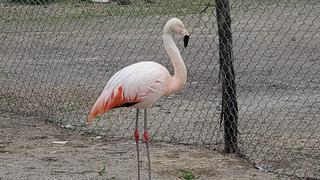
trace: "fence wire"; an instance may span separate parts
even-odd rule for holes
[[[153,140],[196,145],[219,150],[223,148],[223,132],[219,125],[221,109],[221,85],[219,81],[219,55],[215,3],[211,1],[189,0],[153,0],[149,1],[137,0],[121,0],[102,3],[77,0],[8,0],[0,2],[0,111],[11,111],[42,116],[60,124],[62,127],[101,134],[111,138],[131,138],[133,134],[135,111],[127,109],[115,109],[97,120],[92,126],[86,126],[85,119],[89,110],[111,76],[126,65],[145,60],[159,62],[173,72],[169,59],[164,49],[161,34],[165,22],[173,16],[181,18],[191,35],[189,47],[183,48],[182,42],[176,41],[187,67],[188,73],[187,87],[176,95],[160,99],[150,111],[150,130]],[[275,0],[266,2],[261,0],[230,1],[233,39],[233,51],[239,112],[239,151],[257,167],[274,172],[305,177],[320,178],[320,124],[319,120],[320,82],[319,44],[320,40],[320,2],[313,0]]]

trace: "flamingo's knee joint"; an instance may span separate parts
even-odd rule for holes
[[[150,137],[147,131],[146,130],[143,134],[143,141],[145,142],[149,142],[150,141]]]
[[[138,142],[139,140],[139,130],[136,128],[134,133],[135,141]]]

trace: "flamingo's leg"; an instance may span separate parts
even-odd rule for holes
[[[150,159],[149,146],[150,137],[147,130],[147,109],[144,109],[144,126],[143,141],[145,142],[146,146],[147,153],[148,163],[148,164],[149,180],[151,180],[151,163]]]
[[[139,109],[137,109],[136,116],[135,130],[134,135],[136,143],[137,154],[137,158],[138,172],[138,180],[140,180],[140,164],[139,149],[139,136],[138,123],[139,113]]]

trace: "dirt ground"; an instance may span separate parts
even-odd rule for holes
[[[131,137],[133,126],[134,111],[116,110],[107,114],[89,128],[83,123],[89,110],[111,75],[125,66],[140,61],[155,61],[167,67],[172,73],[172,67],[164,50],[161,33],[166,20],[174,15],[182,19],[191,35],[188,49],[183,47],[182,41],[176,41],[184,59],[188,70],[188,79],[186,87],[175,96],[160,99],[149,112],[150,128],[155,140],[177,143],[200,145],[215,149],[223,149],[223,132],[219,127],[221,90],[218,80],[218,41],[214,6],[208,8],[205,14],[200,13],[206,7],[205,3],[193,9],[199,13],[190,14],[152,14],[154,9],[142,8],[150,12],[140,17],[141,8],[113,6],[113,11],[120,14],[111,16],[107,14],[109,5],[97,4],[88,4],[83,1],[79,4],[51,4],[46,6],[0,5],[0,111],[19,111],[43,117],[60,125],[69,126],[79,131],[94,130],[111,137]],[[232,2],[231,9],[236,79],[239,110],[239,149],[252,163],[265,169],[283,174],[295,174],[301,177],[311,177],[320,178],[320,126],[319,122],[320,96],[320,20],[320,1],[312,0],[278,0],[274,1],[242,0]],[[80,144],[92,143],[89,137],[82,137],[83,142],[74,142],[64,136],[57,136],[62,130],[50,131],[41,129],[40,136],[34,132],[13,141],[30,142],[24,139],[33,138],[31,145],[24,145],[33,149],[24,148],[31,154],[43,153],[41,149],[34,149],[35,143],[44,144],[44,152],[58,160],[37,160],[28,172],[38,172],[39,178],[49,177],[32,168],[37,164],[45,172],[60,168],[54,177],[63,177],[68,175],[69,170],[64,169],[72,164],[81,164],[74,157],[70,162],[57,152],[74,153],[74,149],[68,151],[64,150]],[[110,177],[123,178],[111,173],[119,172],[118,168],[113,171],[112,166],[124,168],[124,172],[135,175],[134,164],[134,142],[102,142],[95,140],[91,146],[79,148],[76,151],[100,151],[101,145],[106,146],[102,154],[111,151],[112,156],[107,158],[100,154],[102,160],[82,161],[93,164],[84,169],[93,175],[105,164]],[[161,153],[156,144],[152,144],[153,161],[163,158],[160,162],[165,162],[163,154],[174,151],[178,146],[161,144]],[[67,144],[62,146],[52,145],[52,140],[69,140]],[[192,151],[199,152],[189,147],[181,147],[186,155],[195,156]],[[176,176],[171,177],[178,177],[181,169],[189,168],[182,163],[181,168],[174,163]],[[14,143],[6,143],[6,150],[16,150]],[[24,118],[13,116],[18,122],[29,124]],[[163,10],[170,8],[174,11],[179,8],[165,4]],[[68,137],[77,139],[81,136],[69,132]],[[12,167],[10,173],[17,175],[21,173]],[[42,139],[41,132],[52,133]],[[241,176],[229,170],[235,178]],[[71,173],[70,177],[85,176]],[[70,172],[81,172],[85,170],[70,170]],[[106,164],[110,160],[117,165]],[[169,177],[172,171],[164,171]],[[166,159],[172,160],[174,153]],[[19,152],[15,159],[21,159]],[[26,160],[33,159],[25,155]],[[153,162],[155,172],[157,164]],[[220,174],[214,171],[216,178]],[[155,9],[162,10],[155,4]],[[42,124],[42,119],[37,123]],[[210,169],[216,169],[210,165]]]
[[[134,141],[123,140],[113,141],[86,134],[80,134],[68,129],[63,129],[41,118],[38,118],[1,112],[0,121],[0,180],[33,179],[106,179],[129,180],[136,179],[135,148]],[[212,151],[181,145],[174,145],[156,142],[151,144],[152,166],[152,176],[156,179],[183,179],[183,171],[192,171],[196,179],[202,179],[204,180],[215,179],[289,179],[289,178],[258,170],[249,165],[246,161],[237,158]],[[147,175],[145,153],[142,153],[142,179],[146,179]],[[53,141],[69,141],[65,144],[54,144]],[[98,172],[102,170],[106,166],[106,173],[100,176]],[[144,147],[142,143],[141,151],[144,152]]]

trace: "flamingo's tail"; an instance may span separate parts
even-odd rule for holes
[[[109,110],[108,105],[109,104],[108,99],[107,91],[103,91],[102,93],[96,101],[91,110],[87,118],[87,123],[89,123],[89,124],[98,116],[103,114]]]
[[[89,124],[94,120],[94,118],[105,113],[109,110],[114,108],[121,107],[124,105],[128,107],[126,103],[129,103],[129,106],[138,102],[139,102],[137,97],[136,97],[132,100],[129,99],[131,98],[125,98],[123,92],[123,87],[119,86],[117,90],[118,91],[112,91],[112,93],[109,93],[109,91],[103,91],[103,92],[96,101],[88,116],[87,121]]]

